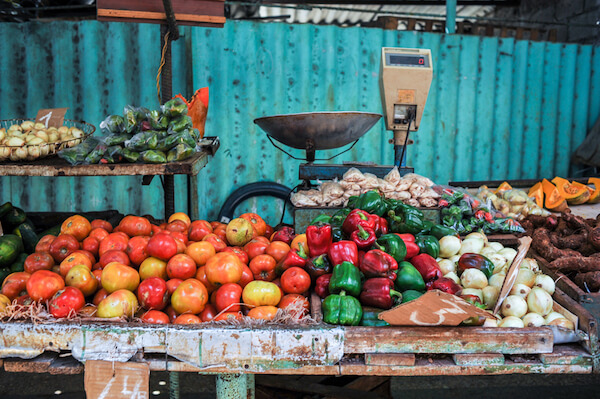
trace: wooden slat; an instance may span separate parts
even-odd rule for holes
[[[370,365],[374,365],[381,366],[385,365],[404,366],[413,366],[415,363],[415,354],[398,354],[374,353],[365,354],[365,364]]]
[[[72,357],[68,356],[66,357],[59,357],[54,360],[50,365],[48,369],[48,373],[55,375],[73,375],[80,374],[84,372],[84,365]]]
[[[574,365],[587,364],[592,365],[592,357],[587,356],[586,354],[582,354],[580,347],[573,345],[558,345],[554,352],[549,354],[543,354],[539,355],[541,362],[548,365],[554,364],[557,365]]]
[[[476,366],[483,365],[501,365],[505,363],[504,355],[500,354],[454,354],[453,359],[455,363],[460,366],[467,366],[472,365]]]
[[[28,359],[10,358],[4,360],[4,368],[6,372],[42,373],[47,373],[49,368],[53,361],[57,358],[58,353],[47,352],[33,359]]]
[[[313,292],[311,295],[310,300],[311,314],[312,318],[316,320],[317,322],[321,322],[323,318],[321,307],[321,299],[317,294]]]
[[[166,14],[162,12],[133,11],[108,9],[98,9],[97,13],[100,19],[104,17],[111,18],[137,19],[163,21],[166,21]],[[204,15],[184,14],[175,14],[176,20],[180,21],[204,23],[215,23],[224,24],[227,19],[223,16]]]
[[[392,328],[362,327],[347,327],[345,334],[346,339],[344,352],[349,354],[376,353],[437,353],[442,354],[465,353],[503,353],[507,354],[530,353],[551,353],[553,346],[553,335],[550,328],[495,328],[473,327],[396,327]]]
[[[224,15],[224,0],[172,0],[172,8],[175,14],[213,15]],[[118,0],[97,0],[97,9],[106,9],[153,12],[160,13],[164,13],[164,3],[160,0],[130,0],[126,1]],[[215,14],[220,11],[222,14]]]
[[[370,376],[364,376],[357,379],[349,383],[344,386],[346,388],[362,391],[371,391],[383,384],[387,382],[390,379],[386,377]]]

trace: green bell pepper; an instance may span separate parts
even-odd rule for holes
[[[430,234],[430,231],[431,229],[435,224],[431,221],[424,219],[423,222],[423,229],[421,232],[421,234]]]
[[[405,233],[416,234],[420,233],[423,229],[423,222],[422,218],[417,215],[413,213],[406,213],[403,215],[398,216],[394,211],[388,211],[388,221],[389,231],[395,233]]]
[[[375,247],[376,248],[381,250],[392,256],[397,262],[402,262],[405,258],[407,253],[406,246],[403,240],[398,235],[391,233],[393,234],[386,234],[382,235],[376,240]]]
[[[397,277],[395,281],[395,289],[402,292],[407,290],[424,291],[426,288],[424,280],[422,276],[418,270],[409,262],[404,261],[399,263],[399,269],[398,267]]]
[[[381,217],[387,212],[388,205],[376,190],[371,190],[367,192],[360,195],[357,200],[353,204],[354,208],[360,209],[371,214],[375,214]]]
[[[317,216],[310,222],[310,225],[315,225],[319,223],[329,224],[331,220],[331,216],[325,214],[321,214]]]
[[[442,237],[446,236],[451,235],[457,235],[457,231],[453,228],[438,224],[434,224],[431,228],[429,234],[435,236],[439,241]]]
[[[345,291],[341,291],[339,295],[333,294],[325,298],[322,304],[323,318],[324,322],[331,324],[354,326],[359,325],[362,317],[362,308],[360,302],[355,298],[351,296],[347,296]]]
[[[337,294],[343,291],[347,292],[350,296],[359,296],[362,287],[360,270],[350,262],[345,261],[335,266],[334,267],[329,285],[329,291],[333,294]]]
[[[335,242],[339,241],[344,240],[342,228],[338,226],[332,226],[332,241]]]
[[[332,216],[329,223],[334,227],[341,227],[344,221],[348,215],[351,211],[351,209],[349,208],[342,208],[332,215]]]
[[[416,299],[423,295],[423,293],[419,291],[413,290],[407,290],[402,293],[402,303],[406,303]]]
[[[390,200],[390,203],[394,205],[388,209],[393,211],[397,214],[413,214],[417,216],[422,219],[424,216],[422,212],[417,208],[413,206],[406,204],[403,202],[399,200]]]
[[[378,315],[384,310],[378,308],[368,307],[363,307],[363,314],[360,323],[361,326],[378,327],[386,326],[390,326],[390,324],[384,320],[378,319]]]
[[[434,236],[430,235],[417,235],[415,241],[419,247],[421,253],[427,253],[435,259],[439,257],[440,247],[439,241]]]

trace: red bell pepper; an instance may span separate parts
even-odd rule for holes
[[[409,260],[420,253],[420,247],[416,244],[414,235],[407,233],[394,233],[402,239],[406,247],[406,253],[405,260]]]
[[[402,293],[394,290],[394,282],[388,278],[383,277],[369,278],[364,282],[361,293],[359,297],[360,301],[363,305],[373,306],[378,308],[387,309],[391,308],[396,301],[401,300]]]
[[[302,243],[300,243],[298,249],[291,249],[281,260],[276,267],[276,271],[277,275],[281,275],[283,272],[291,267],[296,267],[305,268],[306,263],[308,258],[307,254]]]
[[[317,295],[323,299],[330,295],[329,289],[329,285],[332,275],[332,273],[328,273],[320,276],[316,279],[315,286],[314,290]]]
[[[354,241],[343,240],[341,241],[335,242],[330,245],[328,251],[328,256],[330,261],[333,266],[340,264],[345,261],[349,262],[356,266],[358,265],[358,247]]]
[[[373,249],[366,253],[359,267],[366,277],[385,277],[389,279],[395,280],[396,272],[398,269],[398,263],[392,256],[378,249]]]
[[[379,220],[379,226],[376,232],[379,235],[383,235],[388,233],[389,231],[389,229],[387,219],[380,217]]]
[[[426,283],[427,290],[432,290],[436,289],[445,292],[455,295],[463,289],[451,279],[444,277],[440,278]]]
[[[442,272],[434,258],[427,254],[423,253],[413,257],[410,262],[419,272],[423,278],[426,283],[443,277]]]
[[[365,228],[359,224],[358,229],[353,232],[350,237],[352,241],[356,243],[359,250],[365,250],[370,248],[375,242],[377,238],[376,234],[374,230],[369,228]]]
[[[344,221],[342,225],[342,231],[349,237],[354,231],[358,229],[359,224],[366,228],[369,228],[375,230],[379,221],[379,216],[370,214],[362,210],[358,209],[353,209],[348,215]]]
[[[290,245],[295,236],[295,231],[292,227],[288,226],[283,226],[274,233],[271,238],[271,241],[281,241],[286,243]]]
[[[318,225],[311,225],[307,227],[306,231],[306,235],[309,252],[311,256],[318,256],[326,253],[329,247],[332,242],[332,228],[330,224],[320,224]]]

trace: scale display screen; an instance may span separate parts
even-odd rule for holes
[[[429,67],[429,59],[427,56],[419,54],[411,55],[413,54],[395,54],[388,53],[386,56],[387,65],[392,66],[397,66],[420,67]]]

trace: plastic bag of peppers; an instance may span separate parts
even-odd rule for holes
[[[439,239],[444,236],[457,234],[454,229],[425,220],[421,211],[400,201],[385,199],[374,190],[351,198],[347,207],[340,210],[332,216],[320,215],[312,221],[306,232],[307,244],[311,257],[307,262],[307,269],[316,278],[314,290],[322,299],[323,318],[326,323],[353,326],[383,326],[388,324],[377,318],[378,313],[401,303],[416,299],[427,290],[436,289],[455,294],[461,289],[452,279],[444,278],[436,260],[439,255]]]

